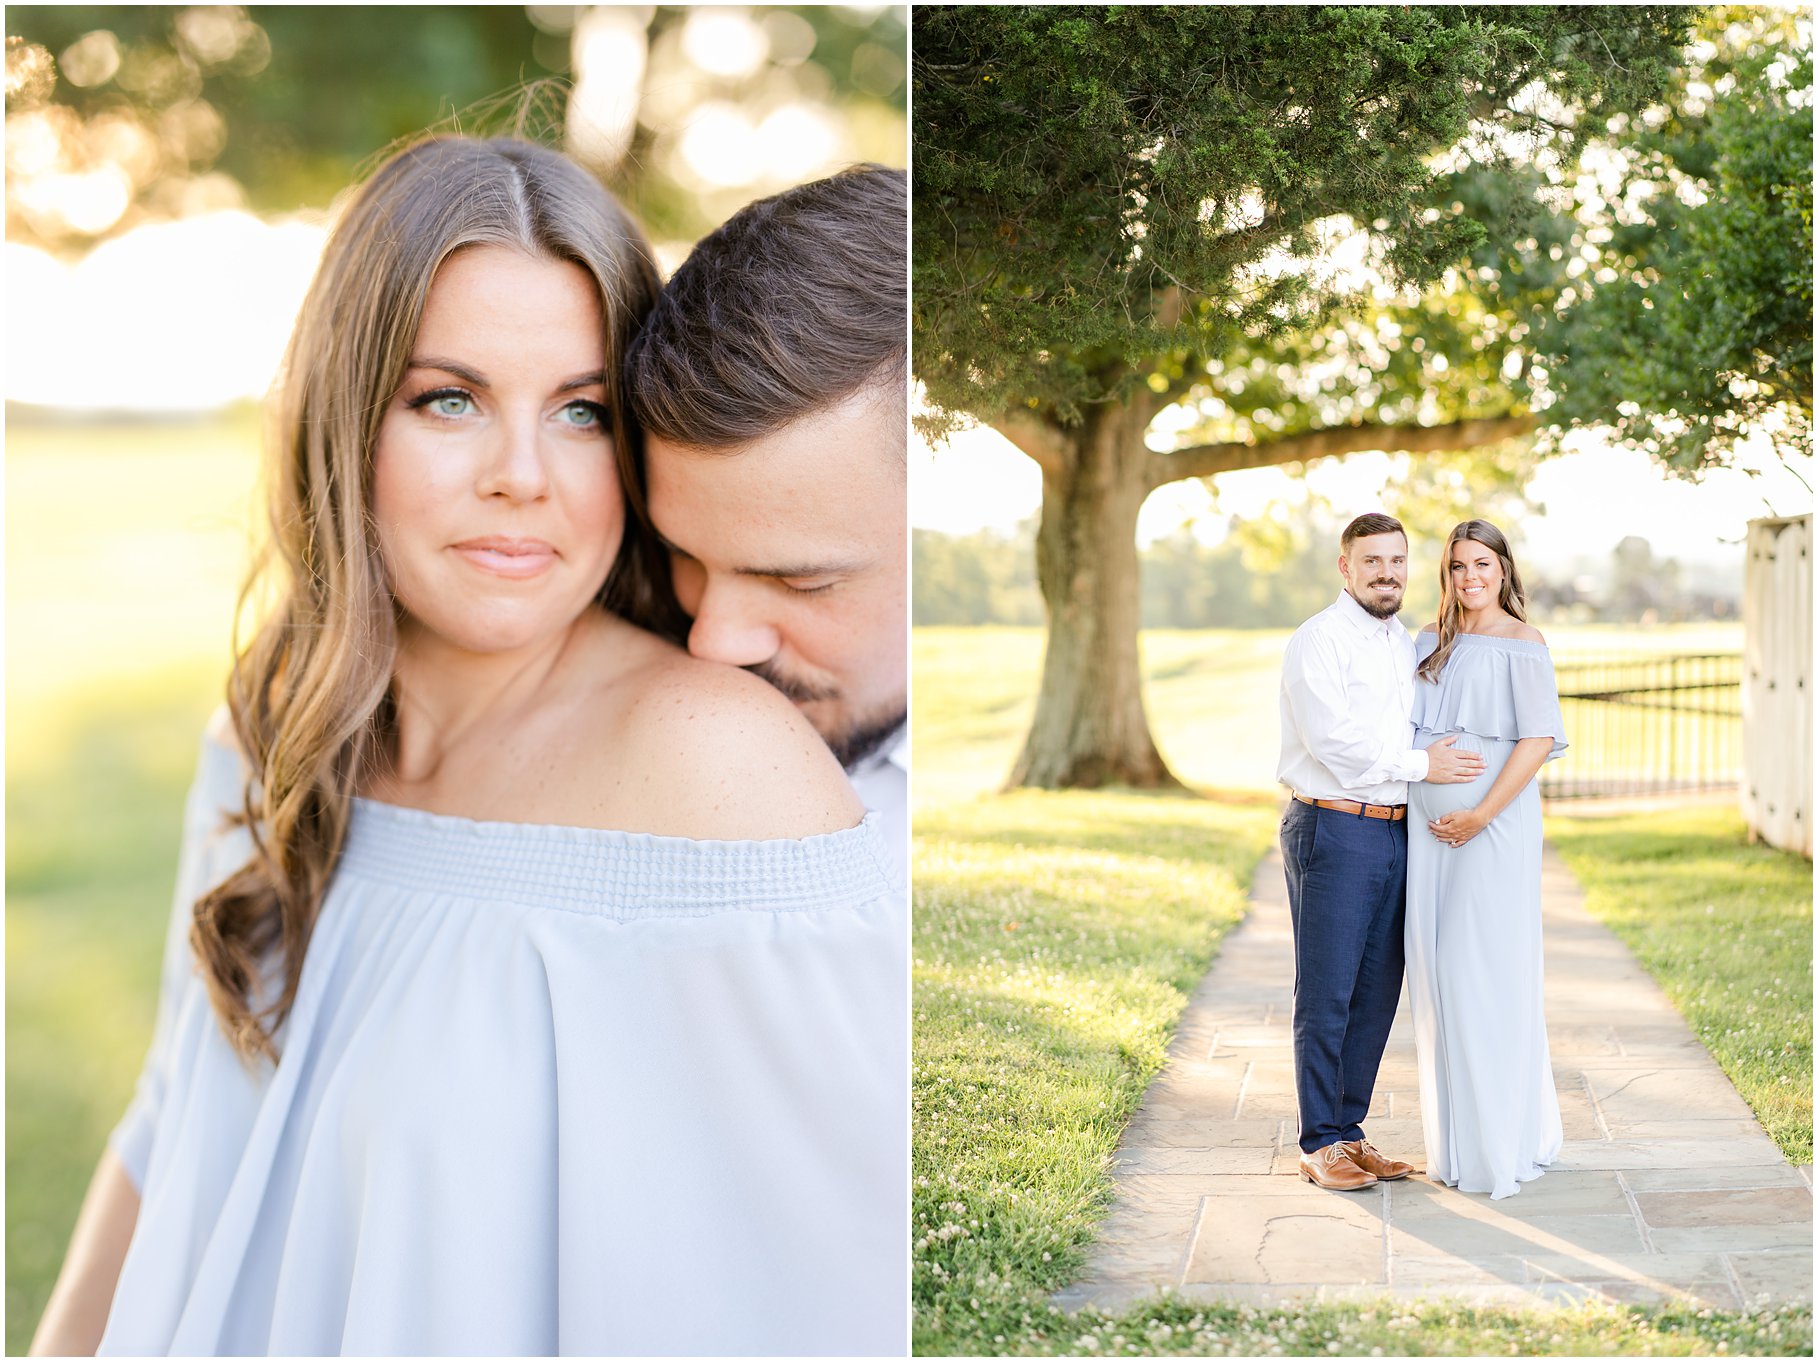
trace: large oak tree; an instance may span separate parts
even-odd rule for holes
[[[1471,264],[1516,248],[1544,262],[1559,216],[1532,194],[1616,116],[1631,116],[1660,97],[1678,62],[1691,11],[1667,7],[1190,7],[1122,8],[919,7],[915,12],[915,365],[943,430],[965,415],[993,425],[1041,467],[1044,486],[1036,562],[1050,628],[1036,715],[1011,783],[1044,786],[1174,783],[1148,732],[1138,676],[1136,514],[1152,490],[1178,479],[1367,450],[1443,452],[1522,437],[1533,428],[1521,339],[1553,276]]]

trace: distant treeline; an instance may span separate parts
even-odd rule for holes
[[[1335,534],[1304,537],[1285,528],[1275,539],[1252,523],[1246,535],[1233,534],[1216,546],[1207,546],[1186,529],[1157,542],[1140,555],[1143,628],[1291,628],[1332,601],[1337,591]],[[1014,537],[990,530],[960,537],[917,528],[913,538],[913,620],[920,626],[1042,625],[1046,616],[1035,578],[1034,524],[1028,521]],[[1647,541],[1633,536],[1620,543],[1600,573],[1552,580],[1544,573],[1524,568],[1532,614],[1539,621],[1675,621],[1737,617],[1740,574],[1685,573],[1675,560],[1655,558]],[[1403,618],[1431,620],[1437,606],[1437,587],[1428,572],[1411,573]]]
[[[1142,624],[1144,628],[1289,627],[1329,604],[1336,590],[1331,560],[1334,555],[1311,544],[1266,567],[1246,563],[1246,550],[1231,539],[1212,549],[1184,532],[1156,543],[1141,555]],[[1033,525],[1014,538],[990,530],[962,537],[916,529],[913,540],[913,610],[917,625],[1041,625],[1046,617],[1035,577]]]

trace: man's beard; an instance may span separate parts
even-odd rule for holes
[[[879,719],[853,723],[842,734],[820,735],[842,767],[849,772],[879,750],[906,724],[907,711],[906,706],[888,711]],[[784,672],[771,661],[749,665],[745,669],[762,678],[797,705],[839,699],[837,688],[811,686]]]
[[[823,737],[841,766],[850,773],[880,750],[902,730],[907,720],[906,708],[878,721],[856,724],[836,738]]]
[[[1353,592],[1353,599],[1369,614],[1376,618],[1386,620],[1398,614],[1403,605],[1403,595],[1400,584],[1391,582],[1368,583],[1368,587],[1387,586],[1395,587],[1398,593],[1390,604],[1382,605],[1373,604]]]

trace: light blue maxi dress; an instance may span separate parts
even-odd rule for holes
[[[1414,1030],[1428,1176],[1442,1183],[1497,1198],[1511,1196],[1556,1158],[1563,1140],[1545,1027],[1540,899],[1542,842],[1541,800],[1535,780],[1462,848],[1443,845],[1428,830],[1429,821],[1480,803],[1521,738],[1551,736],[1551,761],[1567,747],[1551,660],[1545,645],[1523,640],[1462,634],[1436,684],[1417,678],[1412,715],[1416,747],[1456,734],[1455,750],[1482,752],[1487,768],[1473,783],[1409,785],[1406,975]],[[1436,634],[1423,632],[1416,640],[1416,658],[1423,660],[1436,648]]]
[[[278,1065],[245,1066],[225,1042],[186,944],[191,904],[245,859],[248,834],[221,828],[242,793],[238,756],[208,741],[190,798],[155,1037],[135,1098],[111,1141],[143,1199],[100,1351],[133,1354],[899,1354],[906,1351],[907,897],[870,817],[861,827],[796,841],[708,842],[567,827],[482,823],[361,800],[311,941]]]

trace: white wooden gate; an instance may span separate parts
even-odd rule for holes
[[[1750,521],[1744,604],[1743,745],[1742,810],[1752,838],[1812,857],[1812,710],[1810,670],[1813,647],[1811,515]]]

